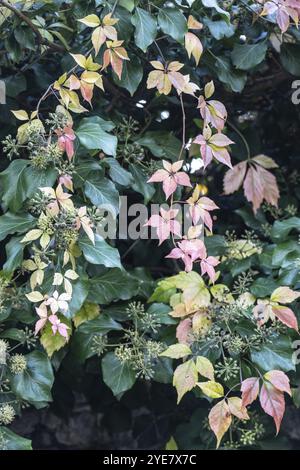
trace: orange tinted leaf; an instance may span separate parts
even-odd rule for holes
[[[242,420],[246,420],[250,419],[246,408],[243,404],[242,399],[238,397],[232,397],[228,399],[228,404],[231,414]]]
[[[272,311],[274,314],[281,322],[289,327],[298,331],[298,324],[297,319],[294,313],[290,308],[283,306],[274,306],[273,308],[272,306]]]
[[[231,425],[232,418],[229,407],[224,398],[223,400],[216,404],[211,410],[208,417],[209,421],[210,427],[216,436],[217,438],[217,449],[219,446],[222,438]]]

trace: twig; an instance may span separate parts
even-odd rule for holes
[[[19,10],[8,2],[9,1],[4,0],[0,0],[0,5],[4,5],[3,6],[11,11],[24,22],[28,25],[35,34],[40,45],[46,45],[58,51],[63,52],[65,51],[65,48],[54,43],[52,43],[45,39],[41,34],[39,30],[30,19]]]

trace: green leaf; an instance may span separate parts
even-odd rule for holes
[[[211,34],[215,39],[220,40],[226,37],[227,38],[232,37],[235,33],[235,27],[227,22],[223,20],[215,21],[213,21],[207,18],[203,18],[203,23],[208,27]]]
[[[174,136],[171,132],[165,131],[148,131],[140,138],[135,142],[140,145],[147,148],[154,156],[159,158],[163,157],[167,157],[168,159],[177,160],[181,149],[181,141]]]
[[[72,353],[79,362],[83,363],[87,358],[91,357],[97,353],[93,347],[94,343],[93,341],[95,337],[101,336],[106,334],[110,331],[118,331],[122,330],[122,325],[121,325],[106,314],[100,313],[97,318],[92,320],[86,321],[79,326],[75,332],[72,339],[71,348]]]
[[[295,369],[295,365],[293,361],[293,351],[291,342],[288,337],[281,336],[272,343],[268,343],[262,346],[259,351],[253,350],[251,352],[251,360],[262,370],[267,372],[273,370],[281,370],[287,372]]]
[[[76,134],[82,146],[88,149],[92,150],[99,149],[103,150],[106,154],[116,156],[117,143],[117,139],[114,135],[108,134],[107,130],[111,130],[111,127],[108,128],[104,120],[97,116],[91,117],[83,118],[79,126],[76,131]]]
[[[84,303],[87,297],[89,292],[90,284],[88,279],[83,277],[84,276],[80,276],[80,277],[76,282],[72,282],[72,285],[73,289],[71,302],[69,304],[69,309],[68,314],[69,312],[70,317],[73,317],[80,309]]]
[[[137,7],[133,16],[132,17],[131,21],[135,28],[135,32],[134,37],[135,43],[142,51],[146,52],[147,48],[154,40],[156,36],[157,32],[157,24],[155,20],[150,13],[143,9]]]
[[[130,186],[133,182],[134,181],[132,176],[130,172],[124,169],[116,159],[112,158],[106,158],[102,161],[105,163],[109,163],[108,164],[110,168],[109,171],[109,175],[113,181],[125,187],[126,187]]]
[[[79,241],[79,246],[81,249],[85,258],[89,263],[103,265],[109,268],[118,268],[122,269],[120,257],[118,250],[109,245],[103,238],[96,234],[95,239],[95,246],[89,238],[85,237]]]
[[[15,269],[20,267],[22,263],[23,259],[23,254],[25,246],[24,244],[20,242],[23,237],[24,236],[20,237],[14,237],[7,243],[5,247],[6,253],[6,261],[3,266],[3,271],[7,273],[12,273],[16,270]]]
[[[2,199],[5,206],[14,212],[18,211],[22,205],[23,202],[26,198],[27,189],[25,183],[24,176],[25,170],[29,164],[28,160],[17,159],[11,162],[7,169],[0,174],[0,182],[1,192],[3,195]]]
[[[57,175],[57,171],[53,169],[47,169],[47,171],[41,171],[30,166],[30,162],[27,160],[18,159],[11,162],[7,169],[0,174],[0,180],[1,192],[3,195],[3,202],[11,211],[16,212],[20,209],[24,201],[38,191],[38,187],[48,186],[52,186],[55,181]]]
[[[16,450],[27,451],[32,450],[31,440],[22,437],[15,433],[11,430],[3,426],[0,426],[0,440],[1,444],[0,444],[2,452],[3,451],[8,450]]]
[[[0,217],[0,241],[6,238],[6,236],[16,233],[23,233],[34,227],[36,223],[36,219],[29,214],[25,214],[17,215],[8,212],[1,216]]]
[[[123,66],[121,80],[114,73],[114,80],[116,84],[128,90],[131,96],[133,96],[137,89],[143,77],[143,68],[141,63],[139,59],[135,56],[131,56],[129,61],[124,61]]]
[[[283,66],[287,71],[293,75],[298,76],[300,76],[300,46],[299,44],[295,44],[283,43],[281,47],[280,59]]]
[[[217,57],[215,62],[216,72],[219,79],[224,83],[230,87],[232,91],[240,93],[243,89],[245,85],[247,80],[247,76],[244,72],[233,70],[229,60],[223,57]]]
[[[276,221],[273,226],[271,234],[272,239],[275,241],[282,240],[280,239],[285,239],[292,230],[295,229],[300,232],[300,218],[298,217],[291,217],[291,218],[281,221]]]
[[[235,44],[234,48],[231,54],[232,61],[236,68],[247,71],[261,63],[265,58],[268,47],[267,40],[259,43],[253,44]]]
[[[46,354],[38,351],[34,351],[26,355],[27,367],[25,371],[20,374],[14,375],[11,377],[10,382],[12,390],[20,399],[27,401],[38,408],[46,402],[52,402],[51,391],[54,381],[54,376],[51,364]]]
[[[230,20],[230,14],[219,6],[219,4],[217,0],[202,0],[202,3],[205,7],[210,8],[214,8],[217,12],[223,16],[228,20]]]
[[[132,189],[137,192],[143,195],[144,197],[144,203],[147,204],[151,199],[155,192],[155,187],[151,184],[147,183],[147,179],[145,175],[138,169],[136,165],[130,164],[129,167],[131,173],[133,177],[133,180]]]
[[[127,300],[135,296],[139,287],[139,281],[124,271],[117,269],[110,269],[101,276],[91,279],[90,297],[88,300],[102,304],[108,304],[113,301],[122,300]]]
[[[121,363],[119,359],[115,355],[112,351],[104,356],[101,363],[102,369],[103,379],[105,383],[112,391],[115,397],[123,393],[132,388],[136,380],[136,373],[125,363]]]
[[[113,182],[98,173],[93,173],[95,174],[90,175],[88,180],[85,181],[84,190],[85,194],[91,201],[95,206],[99,206],[107,208],[111,212],[116,215],[119,210],[119,194]]]
[[[278,286],[276,282],[271,278],[266,278],[262,277],[255,280],[250,289],[251,293],[257,298],[262,298],[269,297],[272,293]]]
[[[178,42],[183,43],[184,39],[184,36],[187,31],[187,22],[185,17],[179,9],[175,9],[170,7],[168,7],[159,10],[158,18],[158,22],[160,27],[165,34],[169,35]]]

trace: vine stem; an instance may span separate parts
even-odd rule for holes
[[[246,139],[240,130],[232,123],[228,120],[227,119],[227,124],[239,135],[243,142],[245,146],[247,153],[247,157],[248,161],[251,160],[251,152],[250,147]]]

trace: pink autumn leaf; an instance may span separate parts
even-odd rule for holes
[[[214,283],[216,279],[216,273],[214,268],[220,263],[217,259],[211,256],[208,257],[208,258],[201,260],[200,267],[201,265],[201,274],[203,275],[207,273],[211,281]]]
[[[260,403],[264,411],[273,418],[276,426],[277,435],[278,434],[281,424],[285,409],[285,403],[284,396],[283,392],[282,392],[277,389],[270,383],[265,382],[261,388],[260,397]]]
[[[158,170],[152,176],[147,182],[163,182],[163,189],[167,200],[176,190],[178,185],[191,187],[190,178],[186,173],[179,171],[182,167],[183,163],[183,160],[177,162],[172,164],[164,160],[163,162],[164,169]]]
[[[252,203],[255,214],[263,202],[264,193],[264,189],[258,172],[254,167],[250,167],[247,173],[243,186],[245,195],[248,201]]]
[[[62,151],[66,151],[69,160],[70,162],[74,154],[74,141],[76,137],[72,128],[71,125],[67,125],[63,130],[58,129],[55,131],[58,136],[58,143],[59,147]]]
[[[283,306],[272,306],[272,311],[277,318],[284,324],[290,328],[294,329],[298,332],[298,324],[297,319],[294,313],[290,308]]]
[[[178,221],[174,220],[177,215],[179,211],[177,210],[171,209],[167,211],[162,208],[161,207],[160,212],[161,215],[152,215],[148,221],[144,226],[149,226],[157,228],[157,233],[159,240],[159,245],[169,238],[170,234],[172,233],[177,236],[181,238],[181,227]]]
[[[242,405],[246,407],[248,405],[255,401],[258,395],[259,391],[259,378],[252,377],[254,378],[249,378],[244,380],[241,385],[242,397]]]
[[[188,344],[190,344],[189,343],[188,339],[192,330],[192,320],[191,318],[187,318],[183,320],[181,320],[176,329],[176,337],[179,343]]]
[[[223,183],[224,187],[224,193],[227,195],[231,194],[238,190],[241,186],[244,180],[246,174],[247,166],[247,162],[240,162],[240,163],[236,165],[231,169],[226,172]]]
[[[203,241],[198,239],[192,240],[183,240],[177,244],[177,248],[174,248],[169,255],[166,256],[166,258],[177,259],[181,259],[185,266],[185,271],[188,272],[192,271],[193,264],[197,259],[201,259],[206,258],[206,250]]]
[[[50,317],[49,315],[49,320],[52,325],[52,328],[51,326],[54,336],[57,332],[67,340],[68,340],[68,334],[67,330],[70,329],[66,324],[62,323],[56,315],[51,315]]]
[[[278,370],[273,370],[265,374],[264,378],[265,378],[279,391],[288,393],[291,397],[291,391],[289,379],[286,374],[282,371]]]
[[[46,305],[43,303],[37,308],[36,306],[36,311],[38,315],[41,318],[36,322],[35,327],[35,335],[37,335],[40,330],[44,327],[47,322],[48,318],[48,314]]]

